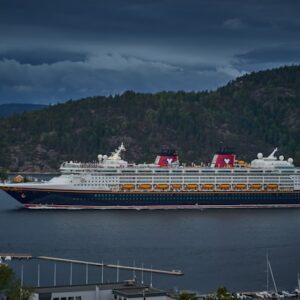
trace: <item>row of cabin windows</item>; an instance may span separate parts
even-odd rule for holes
[[[85,182],[92,183],[96,183],[99,182],[97,183],[106,182],[115,182],[119,180],[115,179],[102,179],[100,180],[88,180]]]
[[[161,176],[156,175],[150,176],[122,176],[118,177],[118,178],[122,179],[137,179],[135,178],[142,179],[149,179],[153,178],[157,179],[174,178],[248,178],[246,177],[253,178],[272,178],[277,177],[286,178],[289,176],[285,176],[278,174],[272,174],[263,176],[256,174],[235,174],[237,175],[230,174],[218,175],[220,176],[214,175],[202,175],[196,176],[193,174],[195,176],[189,175],[187,176],[182,174],[178,174],[177,176],[173,174],[167,174],[169,175]],[[107,180],[113,180],[117,178],[109,179]]]
[[[160,179],[173,177],[174,178],[183,178],[181,177],[188,178],[192,178],[193,174],[195,177],[195,172],[194,174],[180,173],[178,174],[170,173],[168,174],[141,174],[133,176],[128,175],[126,174],[120,175],[120,177],[110,177],[109,175],[106,177],[101,177],[93,176],[92,180],[87,181],[89,182],[110,181],[115,181],[122,178],[130,179],[143,178],[143,179],[150,178],[155,178]],[[232,173],[222,174],[218,173],[201,175],[201,173],[196,177],[199,178],[211,177],[214,178],[231,177],[236,178],[240,177],[243,178],[247,177],[252,178],[263,178],[261,177],[269,178],[280,177],[284,178],[288,175],[282,175],[279,173],[264,174],[264,177],[262,173],[243,173],[245,174],[237,173]],[[211,175],[209,176],[206,175]]]
[[[192,200],[196,202],[203,200],[213,200],[214,196],[207,194],[202,194],[200,197],[199,194],[182,194],[178,193],[162,194],[142,193],[144,194],[135,194],[134,196],[130,195],[121,195],[97,194],[88,198],[84,197],[72,198],[73,201],[91,200],[93,201],[97,199],[102,200],[110,201],[113,203],[117,203],[114,201],[130,201],[131,204],[133,200],[134,201],[151,201],[153,204],[153,201],[157,201],[158,204],[162,204],[164,200],[170,200],[174,201],[173,204],[177,204],[179,203],[184,204],[182,201]],[[255,195],[243,195],[241,199],[241,194],[237,193],[235,194],[231,194],[228,196],[223,196],[223,200],[226,201],[229,199],[248,200],[252,200],[257,197],[261,199],[269,199],[271,198],[270,194],[262,194],[258,192],[257,196]],[[70,300],[68,299],[61,299],[59,300]]]
[[[227,177],[163,177],[157,178],[159,177],[154,177],[138,178],[140,177],[134,178],[120,178],[121,182],[125,182],[135,180],[138,182],[155,181],[153,182],[160,181],[171,181],[171,182],[180,180],[189,181],[193,180],[198,181],[214,180],[219,181],[234,181],[234,182],[239,180],[244,181],[249,180],[253,181],[254,180],[263,180],[267,181],[282,180],[280,181],[286,180],[290,181],[290,178],[284,177],[272,176],[274,177],[262,177],[258,176],[248,177],[244,177],[236,176],[238,177],[229,176]],[[118,182],[116,181],[111,181],[114,182]]]
[[[74,186],[82,187],[89,186],[93,187],[97,187],[101,184],[74,184]]]
[[[70,297],[56,297],[52,299],[54,300],[80,300],[83,298],[80,296],[72,296]]]
[[[127,300],[127,298],[125,297],[114,295],[114,300]]]
[[[212,169],[210,170],[98,170],[95,172],[100,173],[105,173],[109,175],[111,175],[108,173],[124,173],[122,174],[131,173],[146,173],[144,174],[151,173],[237,173],[235,172],[244,173],[296,173],[300,173],[300,170],[294,170],[290,169],[284,170],[258,170],[256,169],[252,170],[236,169]],[[71,173],[75,172],[75,170],[70,170]]]

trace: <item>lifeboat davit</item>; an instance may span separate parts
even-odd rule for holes
[[[250,187],[250,189],[259,190],[262,188],[262,184],[251,184]]]
[[[139,189],[145,189],[146,190],[147,189],[151,189],[152,187],[152,185],[150,184],[140,184],[138,185]]]
[[[229,184],[220,184],[219,183],[218,188],[222,190],[226,190],[230,189],[231,185]]]
[[[165,190],[169,188],[169,185],[167,184],[156,184],[155,187],[156,189]]]
[[[198,184],[186,184],[186,188],[192,190],[194,190],[198,188]]]
[[[133,184],[124,184],[120,187],[124,190],[129,190],[134,189],[135,185]]]
[[[202,187],[202,189],[209,190],[215,189],[214,188],[214,184],[203,184]]]

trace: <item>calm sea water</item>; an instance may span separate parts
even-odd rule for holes
[[[277,285],[282,289],[295,289],[297,273],[300,269],[300,209],[220,210],[188,211],[70,211],[48,210],[26,210],[21,208],[16,201],[0,191],[0,252],[18,252],[95,261],[108,263],[133,264],[140,266],[168,269],[180,269],[186,274],[182,277],[154,276],[153,283],[156,287],[189,289],[205,292],[212,291],[223,284],[232,291],[245,290],[262,290],[266,288],[266,254],[268,250]],[[40,261],[41,285],[48,285],[53,282],[53,264]],[[36,262],[24,262],[24,273],[25,281],[32,285],[36,285]],[[61,284],[68,283],[69,265],[57,265],[58,280]],[[83,266],[74,266],[74,283],[83,283],[85,279],[85,270]],[[101,271],[96,268],[89,268],[89,282],[99,281]],[[116,272],[105,270],[105,281],[116,281]],[[120,278],[127,279],[131,277],[131,273],[121,271]],[[20,275],[20,263],[14,261],[12,265]],[[144,279],[148,283],[151,277],[145,274]],[[136,275],[141,281],[141,274]]]

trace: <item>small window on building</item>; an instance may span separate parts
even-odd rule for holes
[[[81,300],[81,296],[77,296],[76,295],[75,300]]]
[[[66,297],[62,297],[59,299],[63,300],[67,300],[67,298]]]
[[[58,299],[60,298],[57,297],[53,298],[53,300],[60,300]]]
[[[68,297],[68,300],[74,300],[74,297]]]

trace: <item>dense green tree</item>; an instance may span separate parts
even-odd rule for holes
[[[300,151],[297,151],[295,154],[294,161],[295,165],[300,167]]]
[[[197,298],[195,294],[194,293],[190,293],[185,292],[181,293],[180,294],[177,298],[177,300],[197,300]]]
[[[26,287],[21,287],[21,286],[18,280],[17,280],[13,271],[11,268],[4,264],[0,264],[0,295],[2,294],[7,296],[9,300],[31,300],[33,297],[33,289]]]
[[[224,287],[219,287],[215,293],[208,297],[208,300],[237,300],[237,297],[228,292],[226,288]]]
[[[8,170],[4,168],[0,168],[0,181],[2,181],[7,180],[8,176]]]

